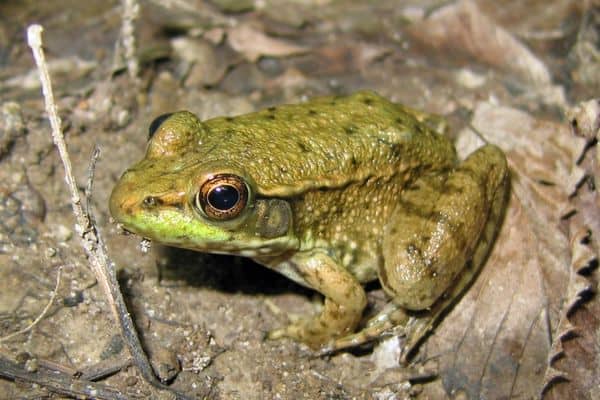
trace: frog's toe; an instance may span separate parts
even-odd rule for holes
[[[284,328],[279,328],[270,331],[266,333],[265,338],[265,339],[270,340],[278,340],[283,338],[286,337]]]
[[[284,338],[290,338],[303,343],[313,350],[316,351],[322,348],[324,344],[332,342],[332,333],[323,327],[315,324],[313,320],[301,320],[284,327],[270,331],[267,335],[267,339],[272,340],[276,340]]]
[[[412,336],[409,328],[407,325],[410,319],[403,309],[391,302],[377,315],[368,321],[367,325],[360,331],[337,338],[329,342],[321,347],[317,353],[321,356],[326,356],[339,351],[364,345],[388,336],[397,335],[405,337]]]

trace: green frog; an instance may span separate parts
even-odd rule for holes
[[[492,244],[505,208],[509,184],[506,156],[494,145],[485,145],[460,162],[452,143],[444,135],[443,119],[389,101],[372,92],[365,91],[346,96],[322,97],[300,104],[271,107],[261,111],[235,117],[222,117],[201,121],[191,112],[181,111],[159,117],[151,125],[146,156],[123,174],[110,196],[110,212],[125,229],[162,244],[206,252],[246,256],[323,295],[325,304],[318,315],[269,332],[268,338],[290,337],[326,353],[366,343],[391,332],[405,336],[405,349],[410,349],[430,330],[440,313],[453,303],[475,277]],[[390,302],[365,324],[359,325],[368,301],[362,284],[378,278]]]

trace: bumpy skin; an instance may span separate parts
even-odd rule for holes
[[[411,348],[428,330],[435,319],[471,281],[488,252],[505,206],[508,183],[506,159],[496,146],[484,146],[459,165],[453,146],[438,130],[439,119],[391,102],[371,92],[361,92],[345,97],[322,97],[303,104],[280,106],[233,118],[217,118],[202,122],[189,112],[177,112],[160,124],[149,143],[145,158],[126,171],[114,188],[110,201],[111,215],[127,229],[161,243],[200,251],[244,255],[324,294],[325,305],[320,316],[271,332],[270,338],[294,337],[326,352],[366,342],[399,325]],[[223,173],[241,177],[249,188],[248,203],[236,217],[215,221],[194,204],[200,186]],[[359,333],[353,333],[360,320],[367,300],[361,284],[378,278],[392,302]],[[411,311],[429,310],[426,316],[411,317]]]

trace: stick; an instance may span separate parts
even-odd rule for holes
[[[15,381],[17,380],[35,384],[48,388],[52,392],[76,398],[89,398],[105,400],[128,400],[129,398],[120,391],[97,383],[73,378],[63,373],[41,371],[31,372],[25,370],[15,363],[0,356],[0,377]]]
[[[109,258],[103,241],[94,225],[90,223],[91,217],[82,209],[81,200],[72,171],[71,163],[62,132],[60,119],[57,114],[51,83],[42,48],[41,33],[44,29],[39,25],[32,25],[28,27],[28,44],[32,50],[39,73],[48,116],[52,129],[52,136],[54,143],[57,147],[65,170],[65,179],[71,193],[71,203],[76,221],[75,230],[80,237],[83,248],[88,258],[91,267],[107,298],[114,317],[118,322],[121,334],[137,367],[147,382],[159,389],[170,391],[179,399],[187,399],[184,395],[175,392],[164,385],[158,380],[143,349],[130,315],[127,310],[116,278],[115,265]]]

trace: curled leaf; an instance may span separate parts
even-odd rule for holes
[[[300,54],[309,50],[307,48],[290,43],[283,40],[273,38],[268,36],[251,24],[243,23],[231,28],[227,32],[227,37],[229,45],[238,52],[244,55],[249,62],[254,62],[262,56],[283,57],[296,54]]]
[[[548,86],[551,82],[551,75],[544,63],[539,59],[523,44],[510,33],[480,11],[475,2],[468,0],[461,0],[438,9],[426,19],[413,25],[409,31],[416,38],[422,42],[436,49],[444,49],[451,52],[459,52],[474,57],[480,61],[517,75],[540,86]]]
[[[570,295],[573,275],[569,237],[561,230],[563,211],[571,207],[568,188],[573,165],[585,144],[584,140],[572,136],[565,125],[536,119],[521,111],[488,103],[482,103],[476,107],[472,123],[473,130],[468,129],[461,133],[458,145],[459,149],[470,143],[477,143],[482,138],[501,147],[507,155],[511,172],[511,195],[504,223],[488,261],[473,286],[443,321],[427,346],[440,354],[440,374],[447,393],[465,392],[472,398],[537,398],[544,379],[544,371],[553,340],[559,332],[559,325],[566,312],[565,305]],[[565,374],[561,372],[556,374],[557,379]]]

